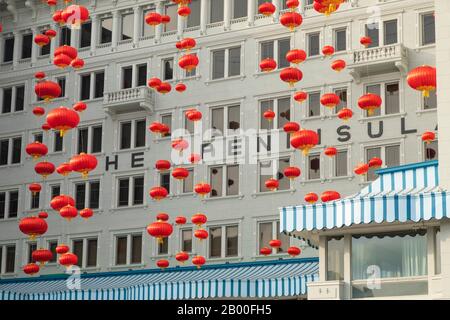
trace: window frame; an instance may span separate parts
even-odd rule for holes
[[[209,55],[211,63],[210,64],[210,68],[209,81],[217,81],[229,79],[233,79],[243,77],[244,63],[245,58],[243,60],[244,52],[244,46],[240,43],[234,45],[230,44],[226,46],[211,48],[209,50]],[[240,66],[239,75],[235,75],[229,76],[229,67],[230,57],[229,53],[231,49],[235,49],[240,48],[240,58],[239,62]],[[213,69],[214,71],[214,61],[213,57],[215,52],[219,52],[220,51],[224,51],[224,62],[223,77],[218,78],[214,78]]]
[[[280,233],[278,228],[277,227],[280,222],[280,219],[267,218],[265,219],[260,219],[256,220],[256,256],[260,257],[264,257],[260,252],[260,248],[263,247],[269,247],[269,243],[262,245],[261,246],[260,239],[260,224],[262,224],[267,223],[265,224],[271,223],[272,225],[272,231],[271,240],[278,239],[280,238]],[[287,251],[283,252],[281,250],[281,253],[278,249],[272,248],[272,254],[275,255],[281,256],[286,255],[288,255]],[[287,237],[289,238],[289,243],[285,244],[287,248],[291,246],[292,242],[292,241],[291,237]]]
[[[84,206],[81,210],[87,208],[89,208],[95,211],[100,211],[102,210],[101,206],[102,202],[101,200],[102,196],[101,191],[100,193],[102,183],[101,178],[95,179],[90,178],[92,179],[86,180],[77,180],[73,182],[73,196],[75,200],[76,201],[78,197],[76,193],[77,191],[77,186],[80,185],[84,185]],[[92,184],[94,183],[98,183],[99,185],[98,207],[99,208],[93,208],[91,205],[92,200],[91,197],[91,192]]]
[[[277,163],[277,173],[283,173],[280,168],[280,164],[282,161],[289,160],[289,167],[292,163],[292,159],[291,155],[284,155],[280,154],[278,157],[274,158],[259,159],[257,162],[257,189],[256,193],[259,194],[269,194],[275,192],[282,192],[291,191],[293,188],[293,181],[289,179],[289,188],[287,189],[280,189],[280,188],[275,191],[271,191],[269,190],[265,191],[261,189],[263,180],[261,180],[262,176],[261,171],[261,162],[271,162],[271,167],[273,167],[273,162],[276,161]],[[272,173],[271,178],[274,178],[274,175]]]
[[[7,163],[5,164],[0,164],[0,169],[12,166],[19,166],[23,164],[24,158],[28,156],[24,155],[23,148],[24,150],[24,140],[23,135],[16,135],[18,136],[14,136],[0,137],[0,142],[7,140],[8,140],[8,153],[7,158],[8,156]],[[21,138],[21,146],[20,161],[18,162],[14,162],[13,164],[14,154],[13,150],[14,148],[14,140]]]
[[[241,247],[242,238],[241,229],[241,225],[239,221],[234,222],[230,222],[232,221],[223,224],[219,224],[211,225],[207,227],[208,233],[211,234],[211,229],[220,228],[221,232],[220,256],[216,257],[211,257],[211,236],[208,237],[207,246],[207,256],[209,260],[237,259],[242,256]],[[237,254],[230,256],[226,254],[227,250],[227,238],[226,231],[227,227],[237,227],[238,229],[237,234],[238,232],[237,242],[238,240],[237,247]]]
[[[126,151],[139,150],[146,149],[148,146],[147,130],[145,131],[145,135],[144,137],[145,141],[145,145],[143,146],[136,147],[136,134],[137,122],[144,121],[145,121],[145,128],[147,125],[147,119],[144,115],[143,117],[139,117],[131,119],[123,119],[118,121],[118,138],[117,151]],[[122,124],[124,124],[125,123],[131,123],[130,148],[123,148],[121,147],[122,143]]]
[[[145,194],[145,188],[147,185],[147,181],[145,172],[137,172],[132,174],[116,176],[115,179],[115,195],[116,199],[115,200],[114,209],[124,209],[128,208],[129,209],[143,207],[147,205]],[[134,198],[134,180],[137,178],[143,178],[144,179],[143,184],[143,204],[133,204]],[[128,205],[119,205],[120,193],[120,181],[128,178]]]
[[[212,196],[212,194],[208,195],[208,198],[216,199],[233,197],[237,197],[241,196],[241,167],[239,163],[230,164],[214,165],[212,165],[208,166],[208,183],[212,186],[211,170],[217,168],[221,168],[222,170],[222,187],[221,185],[222,195]],[[238,190],[237,194],[229,195],[227,193],[228,189],[227,186],[229,167],[237,167],[238,169]]]
[[[75,150],[79,151],[80,149],[80,135],[79,135],[81,130],[88,130],[87,133],[87,143],[86,150],[87,148],[87,153],[94,154],[102,154],[103,152],[103,147],[104,127],[103,123],[95,123],[91,124],[78,127],[77,128],[76,140],[75,144]],[[93,134],[95,128],[100,128],[102,129],[101,140],[101,146],[100,151],[94,152],[93,147],[94,143],[93,138],[94,140],[94,132]]]
[[[28,86],[26,82],[19,82],[15,83],[9,84],[8,85],[0,88],[0,117],[3,116],[13,114],[24,113],[27,105],[28,103],[27,94],[26,94]],[[6,89],[11,89],[11,94],[10,111],[8,112],[4,112],[3,104],[4,102],[4,90],[8,90]],[[23,105],[22,110],[17,110],[17,92],[20,87],[24,87],[23,101]]]
[[[77,235],[71,236],[70,235],[69,240],[71,251],[72,253],[74,250],[74,242],[77,241],[82,241],[82,256],[81,261],[82,263],[80,267],[82,270],[96,269],[100,267],[99,262],[99,243],[100,245],[99,237],[96,233],[91,235]],[[95,240],[97,241],[96,260],[96,265],[94,266],[88,266],[87,261],[88,263],[88,256],[89,254],[88,249],[89,251],[88,242],[91,240]]]
[[[404,96],[404,85],[400,79],[393,78],[393,79],[382,80],[380,81],[368,82],[363,84],[363,90],[364,94],[368,93],[368,87],[373,86],[380,85],[380,96],[382,100],[382,103],[380,107],[380,115],[375,115],[369,116],[366,111],[360,109],[360,114],[362,119],[369,120],[375,119],[379,117],[388,117],[397,115],[401,115],[404,111],[403,101],[404,101],[403,94]],[[387,85],[398,84],[399,110],[397,113],[392,113],[386,114],[386,96],[387,90],[386,92]]]
[[[12,242],[0,243],[0,247],[1,251],[0,254],[2,255],[1,259],[0,270],[0,275],[14,275],[17,273],[18,259],[18,245],[17,241]],[[9,272],[6,271],[7,267],[7,249],[10,247],[14,247],[15,254],[14,257],[14,270]]]

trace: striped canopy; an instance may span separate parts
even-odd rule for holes
[[[309,205],[288,206],[280,208],[281,231],[288,233],[301,233],[302,237],[308,238],[308,232],[315,230],[323,230],[346,227],[363,224],[377,223],[412,222],[427,221],[433,219],[440,219],[450,216],[450,211],[446,209],[449,198],[446,191],[439,188],[438,161],[425,162],[378,170],[378,178],[362,190],[358,194],[332,202]]]
[[[244,263],[213,265],[207,265],[199,269],[193,267],[171,268],[164,270],[146,270],[102,273],[82,275],[78,286],[64,275],[54,276],[44,276],[37,278],[0,280],[0,300],[163,300],[213,298],[249,298],[262,297],[271,298],[304,295],[307,289],[306,283],[318,280],[318,260],[314,258],[307,258]]]

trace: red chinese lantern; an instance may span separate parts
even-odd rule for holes
[[[262,72],[270,72],[276,69],[277,68],[277,64],[275,60],[271,58],[266,58],[261,61],[259,65]]]
[[[359,165],[355,167],[354,172],[355,174],[359,175],[363,175],[367,174],[367,173],[369,169],[369,165],[367,164],[359,164]]]
[[[45,72],[41,71],[39,71],[35,73],[35,77],[36,79],[41,80],[45,78],[46,76]]]
[[[270,122],[274,119],[276,115],[275,114],[272,110],[268,109],[270,110],[268,110],[263,113],[263,117]]]
[[[156,88],[157,92],[158,92],[162,94],[166,94],[170,92],[172,88],[171,89],[171,84],[167,82],[163,82]]]
[[[163,243],[164,239],[168,237],[172,234],[173,230],[173,229],[172,225],[167,222],[163,221],[157,221],[152,223],[147,226],[147,230],[148,234],[156,238],[158,242],[159,243]]]
[[[68,56],[64,54],[59,54],[61,55],[56,56],[53,61],[54,65],[58,67],[63,69],[71,65],[72,59]]]
[[[48,217],[48,213],[46,212],[39,212],[38,214],[38,218],[45,219],[49,218]]]
[[[29,263],[23,267],[23,272],[28,275],[33,275],[39,272],[40,271],[40,267],[37,264],[33,263]]]
[[[153,187],[150,191],[149,193],[151,198],[158,201],[167,197],[168,193],[168,191],[163,187],[159,187],[159,186],[157,187]]]
[[[202,113],[200,111],[194,109],[186,111],[186,115],[185,113],[187,119],[194,122],[198,121],[202,119]]]
[[[155,77],[148,80],[148,86],[151,88],[155,89],[161,85],[162,81],[158,78]]]
[[[83,219],[87,219],[91,218],[94,214],[93,210],[89,208],[84,208],[86,209],[82,209],[79,213],[79,214]]]
[[[182,216],[177,216],[175,219],[175,223],[178,225],[182,225],[186,224],[187,220],[186,217]]]
[[[180,45],[181,49],[183,49],[188,51],[195,47],[196,45],[196,40],[192,38],[185,38],[180,41]]]
[[[279,181],[277,179],[271,178],[265,181],[265,187],[271,191],[276,191],[278,189],[279,185]]]
[[[44,161],[45,162],[40,162],[35,165],[35,172],[39,175],[41,175],[45,180],[47,176],[53,174],[55,170],[55,167],[53,163],[48,162]]]
[[[80,154],[72,157],[70,161],[70,165],[72,170],[81,174],[83,178],[87,178],[89,172],[94,171],[97,166],[98,162],[96,157],[92,155],[83,153],[80,153]]]
[[[155,164],[155,168],[159,171],[163,172],[169,170],[171,168],[171,164],[170,161],[166,160],[157,160]]]
[[[329,157],[333,157],[337,155],[337,149],[334,147],[329,147],[324,150],[324,154]]]
[[[45,109],[41,107],[37,106],[38,107],[34,107],[32,112],[33,112],[34,115],[38,117],[43,116],[45,113]]]
[[[76,59],[72,60],[71,64],[70,64],[73,68],[78,70],[79,69],[83,68],[85,64],[84,60],[80,58],[74,58]]]
[[[191,218],[191,222],[199,227],[201,226],[207,222],[207,218],[204,214],[200,213],[195,213]]]
[[[262,3],[258,8],[259,13],[264,15],[265,16],[272,16],[276,10],[275,4],[274,6],[271,2],[264,2],[266,3]]]
[[[56,31],[52,29],[49,29],[45,31],[44,34],[51,39],[55,38],[57,34],[57,32]]]
[[[169,215],[167,213],[161,212],[163,213],[158,213],[156,216],[156,220],[159,221],[168,221],[169,219]]]
[[[38,249],[32,252],[32,259],[34,262],[38,262],[41,265],[43,265],[49,261],[53,258],[53,255],[51,251],[47,249]]]
[[[362,45],[366,48],[367,48],[372,44],[372,40],[371,38],[367,36],[364,36],[360,38],[360,44]]]
[[[37,34],[34,38],[34,42],[40,47],[46,46],[50,41],[50,39],[47,35],[41,34]]]
[[[161,18],[161,22],[162,24],[166,24],[170,23],[171,19],[169,15],[162,15]]]
[[[48,225],[46,221],[42,218],[31,216],[33,217],[26,217],[21,219],[19,223],[19,230],[23,233],[28,236],[30,240],[34,240],[37,236],[40,236],[46,233],[48,229]]]
[[[307,93],[303,91],[299,91],[294,94],[294,100],[300,103],[301,103],[306,100],[308,95]]]
[[[49,125],[46,123],[45,123],[40,127],[45,131],[49,131],[51,129]]]
[[[77,264],[78,262],[78,257],[74,254],[69,252],[61,255],[58,260],[60,265],[67,267],[65,268],[69,268],[72,266]]]
[[[28,144],[26,147],[26,153],[31,156],[35,160],[43,156],[47,155],[48,151],[48,149],[46,145],[40,142],[35,142]]]
[[[358,101],[358,106],[362,109],[367,111],[369,115],[373,115],[376,109],[379,109],[382,103],[382,101],[381,97],[376,94],[368,93],[359,98]]]
[[[192,263],[197,266],[198,269],[200,269],[202,265],[203,266],[206,262],[206,259],[202,256],[196,256],[192,259]]]
[[[260,254],[266,256],[270,255],[272,253],[272,249],[271,249],[267,247],[264,247],[260,249]]]
[[[269,246],[276,249],[280,248],[282,244],[281,240],[275,239],[269,241]]]
[[[180,252],[176,254],[175,257],[176,260],[183,264],[189,259],[189,255],[185,252]]]
[[[333,46],[331,46],[327,45],[322,48],[322,52],[324,56],[328,57],[332,56],[335,52],[335,50]]]
[[[87,20],[89,19],[89,12],[87,8],[81,5],[70,5],[64,10],[62,14],[62,18],[67,24],[72,26],[76,28],[80,28],[78,27]]]
[[[300,5],[299,0],[287,0],[286,3],[286,7],[290,9],[292,11],[293,11]]]
[[[283,130],[287,133],[292,133],[300,130],[300,125],[298,123],[294,122],[288,122],[283,126]]]
[[[72,171],[72,169],[70,163],[63,163],[57,167],[56,170],[57,173],[65,177],[66,176],[68,176]]]
[[[186,91],[186,87],[187,88],[185,84],[181,83],[177,83],[179,84],[176,84],[175,89],[176,91],[181,93],[182,92]]]
[[[150,12],[146,14],[145,18],[145,22],[150,26],[155,27],[160,24],[161,24],[162,20],[162,18],[160,14],[155,12]]]
[[[63,45],[55,49],[54,56],[55,57],[59,56],[60,55],[64,55],[68,56],[71,60],[71,61],[77,58],[78,54],[78,53],[77,49],[71,46],[67,45]]]
[[[73,198],[67,195],[62,194],[57,196],[56,196],[50,201],[50,205],[55,211],[59,211],[64,207],[69,205],[71,206],[75,206],[75,202]]]
[[[317,194],[315,193],[309,193],[305,195],[304,199],[307,203],[312,204],[316,203],[317,202],[319,198]]]
[[[370,159],[369,164],[369,168],[370,168],[374,169],[379,168],[381,167],[383,163],[381,159],[377,157],[373,157],[375,158]]]
[[[287,251],[288,253],[291,257],[295,257],[301,254],[301,249],[295,246],[290,246],[292,247],[289,247]]]
[[[32,192],[33,195],[35,195],[40,192],[42,188],[40,184],[37,183],[33,183],[29,185],[29,191]]]
[[[191,9],[187,6],[183,6],[179,7],[177,11],[178,15],[182,17],[186,17],[190,15],[191,11]]]
[[[159,268],[163,270],[169,267],[169,261],[165,259],[161,259],[157,261],[156,264]]]
[[[303,76],[302,72],[298,69],[293,67],[289,67],[284,69],[283,69],[280,74],[280,79],[283,81],[288,83],[290,87],[293,87],[295,83],[296,83],[302,80]]]
[[[407,80],[409,86],[414,89],[422,92],[423,97],[429,97],[430,91],[434,91],[436,88],[436,68],[427,65],[423,65],[412,70],[408,73]]]
[[[162,136],[166,136],[166,135],[170,134],[170,128],[165,124],[161,124],[160,128],[160,132]]]
[[[171,146],[172,144],[172,148],[180,153],[180,154],[189,147],[189,145],[188,141],[181,138],[179,138],[174,140],[173,139]]]
[[[292,32],[298,27],[302,24],[303,19],[301,15],[299,13],[295,12],[285,12],[280,18],[280,23],[284,26],[290,29],[291,33]]]
[[[339,59],[332,62],[331,67],[334,70],[338,72],[342,71],[346,66],[346,62],[343,60]]]
[[[320,101],[322,105],[330,109],[335,107],[341,102],[339,96],[333,93],[328,93],[323,95],[322,96],[320,100]]]
[[[338,118],[343,120],[346,121],[352,118],[353,114],[353,111],[351,109],[347,108],[342,108],[344,109],[339,110],[337,114]]]
[[[149,129],[152,133],[159,134],[161,133],[162,123],[158,122],[155,121],[150,124]]]
[[[305,61],[306,59],[306,52],[303,50],[298,49],[295,49],[288,51],[286,55],[286,60],[291,63],[295,64],[299,64]]]
[[[67,245],[61,244],[62,245],[58,245],[55,250],[57,254],[64,254],[69,252],[69,247]]]
[[[422,133],[422,141],[426,143],[427,144],[429,144],[436,139],[436,136],[434,132],[429,131]]]
[[[211,187],[209,184],[205,183],[200,183],[195,185],[194,190],[196,193],[203,197],[211,192]]]
[[[189,170],[188,170],[184,168],[174,168],[172,171],[172,176],[173,178],[178,180],[182,180],[186,179],[189,175]]]
[[[47,0],[47,4],[50,6],[56,6],[57,4],[57,0]]]
[[[341,198],[340,194],[338,192],[334,191],[326,191],[322,193],[321,198],[322,202],[328,202],[337,200]]]
[[[301,175],[301,171],[300,168],[296,167],[288,167],[284,169],[283,173],[288,179],[292,180],[299,177]]]
[[[189,162],[193,164],[197,164],[198,163],[202,160],[202,156],[200,154],[196,154],[194,153],[189,156]]]
[[[194,54],[186,54],[179,59],[178,63],[181,68],[189,72],[190,72],[198,66],[199,62],[199,61],[198,57]]]
[[[194,231],[194,236],[199,239],[202,240],[207,239],[209,234],[208,233],[206,230],[202,229],[198,229]]]
[[[79,102],[75,104],[74,103],[73,108],[74,110],[80,113],[86,110],[87,108],[87,107],[86,103],[82,102]]]
[[[46,118],[47,122],[51,128],[60,131],[60,136],[63,137],[65,132],[78,126],[80,119],[78,113],[71,109],[60,106],[62,107],[56,108],[49,112]]]
[[[65,22],[63,18],[62,17],[62,10],[57,10],[53,13],[52,17],[53,21],[61,25],[63,25]]]
[[[56,83],[52,81],[42,81],[38,82],[35,86],[35,92],[37,96],[43,99],[47,102],[55,98],[60,97],[62,90],[61,92],[61,87]]]
[[[310,150],[311,149],[319,143],[319,137],[317,133],[315,131],[302,129],[302,130],[296,132],[291,134],[290,140],[291,146],[295,148],[296,149],[302,150],[303,154],[304,155],[308,155]]]
[[[72,219],[77,217],[78,213],[78,211],[74,206],[70,205],[67,205],[65,206],[59,210],[60,216],[65,219],[69,221]]]

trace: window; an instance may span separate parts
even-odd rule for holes
[[[390,83],[372,84],[366,86],[366,93],[371,93],[379,95],[382,99],[382,106],[374,111],[373,115],[369,115],[366,111],[366,117],[377,116],[382,115],[395,114],[400,112],[399,82],[394,82]],[[381,94],[384,90],[384,99],[382,94]]]
[[[320,33],[318,32],[316,33],[308,34],[307,36],[308,56],[315,56],[320,55]]]
[[[147,64],[142,64],[137,66],[137,86],[146,86],[147,78]]]
[[[71,29],[65,26],[62,26],[60,30],[60,41],[59,45],[61,46],[66,45],[70,45],[71,41]]]
[[[290,38],[282,39],[261,42],[260,47],[261,56],[261,60],[268,58],[271,58],[277,61],[277,68],[280,69],[287,67],[291,64],[286,60],[286,55],[290,48]]]
[[[65,97],[66,95],[66,78],[64,77],[59,77],[58,79],[57,77],[57,82],[61,88],[61,93],[60,97]]]
[[[89,100],[90,98],[90,89],[91,75],[89,74],[85,75],[82,75],[81,78],[81,82],[80,89],[81,87],[80,98],[82,100]]]
[[[212,258],[230,257],[234,257],[238,256],[238,225],[230,225],[226,226],[210,227],[209,230],[209,235],[210,239],[209,244],[209,257]]]
[[[29,242],[28,244],[27,253],[28,251],[27,263],[32,263],[34,262],[32,258],[32,254],[36,249],[37,251],[37,246],[36,242]]]
[[[79,240],[73,240],[72,243],[72,251],[77,257],[77,266],[82,267],[83,263],[83,240],[81,239]]]
[[[113,20],[110,16],[109,18],[105,18],[100,21],[101,32],[100,35],[100,44],[111,43],[112,41],[112,36]]]
[[[226,165],[224,166],[210,167],[210,174],[211,194],[210,192],[211,197],[219,197],[237,195],[239,194],[239,165]]]
[[[118,207],[130,206],[141,205],[144,203],[144,175],[140,176],[136,176],[124,178],[118,178]]]
[[[163,71],[163,80],[173,80],[174,78],[174,69],[173,71],[174,65],[174,59],[172,58],[162,59]]]
[[[75,183],[75,204],[77,209],[80,210],[85,209],[83,208],[98,209],[99,207],[100,185],[100,181],[89,181],[87,182]]]
[[[383,160],[386,167],[391,167],[400,165],[400,147],[399,143],[394,145],[390,145],[378,147],[370,147],[366,149],[366,162],[369,162],[373,157],[377,157]],[[372,181],[376,179],[376,175],[373,169],[370,169],[367,175],[367,181]]]
[[[3,114],[8,113],[10,113],[12,108],[11,106],[12,104],[12,94],[13,88],[3,88],[3,95],[2,108],[2,112]]]
[[[94,125],[89,127],[79,128],[78,131],[78,153],[100,153],[102,150],[102,125]]]
[[[59,131],[55,131],[54,133],[53,131],[53,138],[54,136],[53,143],[53,152],[62,152],[63,150],[63,139],[65,139],[61,136]]]
[[[46,56],[50,54],[51,48],[51,43],[49,42],[48,44],[43,46],[38,49],[39,51],[39,56]],[[45,33],[45,30],[42,30],[42,33]]]
[[[308,179],[309,180],[320,179],[321,177],[320,166],[321,168],[320,158],[320,154],[310,154],[307,159]]]
[[[273,249],[277,251],[274,253],[282,253],[287,252],[287,250],[290,245],[290,237],[284,234],[279,232],[280,228],[279,227],[279,221],[266,221],[264,222],[259,222],[258,225],[258,248],[259,246],[258,255],[261,248],[265,247],[269,247],[269,242],[274,239],[281,240],[282,244],[279,249]]]
[[[17,190],[11,190],[7,191],[0,191],[0,218],[3,219],[11,218],[15,218],[17,217],[18,209],[19,191]]]
[[[187,28],[191,28],[196,27],[200,25],[200,19],[201,11],[200,4],[201,0],[191,0],[193,1],[189,4],[190,10],[191,8],[191,13],[187,18],[187,25],[186,23]]]
[[[183,180],[182,185],[182,193],[192,193],[194,188],[194,169],[192,168],[187,168],[189,172],[189,176],[185,179]]]
[[[281,129],[286,123],[290,121],[290,106],[291,102],[290,97],[285,97],[281,98],[261,101],[260,104],[260,129],[264,129],[268,130],[275,129]],[[264,112],[268,111],[269,109],[275,112],[276,116],[275,120],[269,121],[264,117]]]
[[[224,20],[224,0],[210,0],[210,16],[209,23],[211,23],[220,22]]]
[[[57,261],[57,257],[58,255],[56,251],[56,247],[58,246],[58,241],[56,240],[51,240],[47,242],[47,249],[51,251],[52,253],[52,257],[49,263],[56,263]]]
[[[183,123],[183,128],[188,134],[193,135],[195,132],[195,123],[194,121],[190,121],[186,116],[186,114],[188,111],[188,110],[183,112],[183,119],[184,125]]]
[[[40,192],[34,192],[36,193],[31,193],[31,200],[30,209],[38,209],[40,205]]]
[[[423,109],[425,110],[432,109],[436,109],[437,107],[437,98],[436,91],[431,91],[429,95],[429,97],[423,97]]]
[[[52,185],[51,188],[51,199],[52,199],[57,196],[60,195],[60,185]]]
[[[131,235],[131,254],[130,261],[131,259],[131,264],[138,264],[142,262],[142,235]]]
[[[178,10],[178,6],[173,4],[170,4],[165,6],[165,15],[171,16],[170,17],[170,22],[166,24],[163,25],[163,32],[168,32],[177,30],[178,19],[178,15],[177,10]]]
[[[242,18],[240,17],[245,17],[249,14],[247,12],[248,8],[248,4],[247,3],[249,0],[233,0],[233,19]]]
[[[165,115],[161,115],[161,122],[170,128],[171,128],[172,124],[172,115],[170,114],[163,114]],[[169,132],[163,134],[162,137],[170,137],[171,135],[170,129]]]
[[[391,20],[389,21],[385,21],[384,24],[384,45],[389,45],[394,44],[398,42],[397,22],[397,20]]]
[[[344,237],[342,236],[340,237],[327,237],[326,247],[327,259],[327,271],[326,280],[329,281],[344,280]]]
[[[171,176],[169,172],[163,172],[165,173],[160,173],[160,186],[165,188],[168,192],[168,194],[170,194],[171,188],[170,189],[170,184]]]
[[[115,264],[118,265],[123,265],[127,264],[127,236],[119,236],[121,237],[116,237],[116,259]]]
[[[308,93],[308,111],[307,117],[315,117],[320,116],[321,104],[320,102],[321,94],[320,92],[311,92],[313,93]]]
[[[140,120],[128,121],[120,123],[120,149],[122,150],[126,149],[135,148],[145,147],[146,143],[146,122],[145,118]]]
[[[4,47],[3,58],[3,62],[12,62],[13,60],[14,52],[15,38],[13,37],[8,37],[10,38],[5,38],[3,43]]]
[[[345,151],[338,151],[338,152],[334,158],[335,165],[334,172],[334,176],[337,177],[343,177],[348,176],[348,153],[345,149]],[[320,162],[319,165],[320,167]]]
[[[153,12],[155,12],[155,10],[156,9],[152,8],[143,11],[143,15],[141,27],[141,36],[146,38],[153,37],[155,34],[155,28],[147,25],[145,21],[145,17],[148,13]]]
[[[33,136],[33,142],[38,142],[43,143],[43,136],[42,132],[38,132],[40,133],[34,133]]]
[[[80,100],[86,100],[99,98],[103,97],[104,91],[104,70],[98,71],[87,74],[81,75],[80,83]],[[93,82],[93,88],[92,86],[93,91],[91,93],[91,82]]]
[[[228,106],[213,108],[211,112],[211,127],[214,131],[213,134],[214,136],[227,135],[235,134],[240,127],[240,105],[231,105],[233,106]]]
[[[188,253],[192,252],[192,229],[185,229],[181,230],[181,250]]]
[[[167,237],[165,238],[163,238],[162,242],[158,243],[158,249],[157,254],[160,255],[167,255],[168,253],[168,249],[169,241]]]
[[[91,41],[92,23],[90,22],[86,22],[81,25],[80,34],[80,42],[79,47],[82,48],[90,47],[91,45]]]
[[[367,47],[371,48],[373,47],[377,47],[380,45],[379,36],[379,27],[378,23],[374,23],[366,25],[366,36],[370,37],[372,41],[371,44]]]
[[[437,160],[438,158],[438,141],[436,140],[429,143],[430,144],[424,143],[424,151],[425,149],[424,156],[424,161],[433,160]]]
[[[21,58],[23,59],[27,59],[31,58],[33,41],[33,35],[29,33],[27,34],[22,35],[22,47]]]
[[[126,40],[131,39],[133,38],[134,18],[134,14],[132,13],[126,13],[128,14],[123,14],[121,20],[121,36],[120,40]]]
[[[12,87],[2,88],[2,103],[1,101],[2,108],[1,113],[5,114],[7,113],[23,111],[25,102],[25,85],[18,85]],[[13,100],[14,95],[15,99]]]
[[[339,96],[340,100],[340,103],[334,108],[333,109],[335,114],[337,114],[341,109],[346,108],[347,104],[347,89],[345,88],[341,89],[338,89],[334,90],[334,93]]]
[[[0,274],[4,269],[3,273],[15,273],[16,248],[14,244],[9,244],[11,245],[6,245],[0,246]]]
[[[72,241],[72,252],[78,257],[78,261],[77,265],[82,268],[97,267],[97,260],[98,238],[87,238],[85,239],[76,239]]]
[[[421,44],[423,45],[434,44],[435,42],[435,17],[434,12],[430,12],[432,13],[421,14]]]
[[[239,47],[227,49],[218,50],[212,51],[212,64],[213,62],[212,71],[212,79],[217,79],[230,77],[240,75],[241,65],[240,67],[241,48]]]
[[[142,263],[142,234],[131,234],[129,235],[124,235],[116,236],[115,241],[116,239],[116,247],[115,264],[118,265],[139,264]]]
[[[265,187],[265,181],[271,178],[278,179],[279,183],[278,190],[290,190],[290,181],[284,176],[283,172],[285,168],[289,166],[290,161],[289,158],[283,158],[275,160],[259,161],[259,181],[260,185],[259,188],[260,192],[266,192],[270,190]]]
[[[184,77],[186,78],[195,77],[197,74],[197,68],[194,68],[190,70],[184,70]],[[191,55],[197,56],[197,53],[193,52],[191,52]]]
[[[345,51],[347,50],[347,32],[346,28],[342,28],[334,30],[334,44],[335,50],[336,52]]]
[[[127,89],[132,87],[132,83],[133,75],[132,66],[128,66],[130,67],[126,67],[122,68],[122,89]]]
[[[0,166],[3,166],[13,164],[17,164],[21,162],[21,157],[22,137],[14,137],[12,138],[0,139]],[[11,150],[11,152],[8,151]]]
[[[95,72],[94,75],[94,98],[99,98],[103,97],[104,91],[104,72],[102,71],[98,72]]]

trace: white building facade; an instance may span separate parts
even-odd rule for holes
[[[8,279],[25,277],[20,268],[29,262],[31,252],[37,247],[54,248],[57,243],[67,243],[79,257],[81,270],[88,273],[156,268],[155,261],[165,257],[175,265],[174,255],[181,250],[206,256],[207,264],[244,263],[290,258],[285,251],[289,245],[301,246],[303,258],[316,258],[319,252],[302,241],[280,233],[278,207],[301,204],[306,193],[337,189],[343,196],[355,193],[377,178],[373,171],[366,177],[355,176],[353,167],[378,155],[386,167],[438,159],[437,141],[425,146],[421,139],[422,132],[437,130],[437,95],[424,99],[405,82],[408,70],[419,65],[435,65],[435,46],[434,1],[410,0],[348,0],[330,17],[319,15],[307,1],[298,8],[304,19],[301,27],[291,33],[277,21],[285,1],[273,0],[278,9],[272,18],[257,13],[259,0],[192,0],[190,18],[178,19],[175,6],[169,1],[79,1],[90,10],[90,21],[77,30],[58,27],[51,19],[51,10],[39,1],[0,1],[0,20],[3,25],[0,42],[0,278]],[[57,133],[41,131],[42,120],[32,114],[33,107],[44,104],[34,95],[35,71],[44,71],[64,88],[64,95],[44,107],[70,106],[79,101],[87,102],[88,109],[82,113],[80,125],[60,139]],[[31,196],[27,186],[39,178],[34,173],[34,162],[25,154],[25,145],[40,139],[49,147],[48,161],[59,164],[82,151],[97,155],[99,166],[86,180],[73,176],[63,177],[56,174],[48,177],[38,198]],[[192,170],[190,178],[182,183],[153,169],[158,159],[171,159],[171,138],[178,137],[180,128],[187,139],[202,138],[204,163],[195,166],[181,165]],[[144,230],[159,212],[166,212],[172,217],[202,212],[208,216],[209,239],[201,243],[192,236],[193,225],[176,226],[170,240],[159,246]],[[282,127],[287,121],[297,121],[302,127],[320,132],[321,142],[307,157],[291,148]],[[74,196],[78,208],[94,208],[95,215],[91,220],[66,222],[48,207],[51,197],[60,193]],[[293,89],[279,79],[280,69],[289,66],[283,55],[293,48],[305,49],[309,57],[300,67],[305,77]],[[18,231],[18,219],[42,211],[49,211],[49,231],[32,243]],[[83,69],[75,71],[57,69],[50,60],[56,47],[64,44],[75,46],[86,63]],[[180,55],[174,43],[184,37],[196,38],[197,46],[193,51],[201,61],[195,72],[187,73],[177,66]],[[320,96],[328,92],[338,93],[342,101],[338,108],[348,107],[355,113],[347,123],[338,119],[336,113],[320,106]],[[182,82],[188,86],[185,93],[158,94],[146,86],[147,79],[154,76],[174,84]],[[383,100],[380,112],[370,117],[357,107],[358,97],[369,91],[379,93]],[[333,58],[347,61],[347,69],[339,73],[330,69],[331,60],[322,56],[321,47],[332,44],[337,50]],[[145,24],[143,16],[151,10],[170,15],[171,23],[153,29]],[[32,43],[33,36],[47,28],[58,30],[58,36],[42,50]],[[156,137],[146,129],[154,120],[170,125],[172,136]],[[283,248],[269,257],[261,256],[258,251],[275,237],[283,240]],[[193,193],[193,184],[206,180],[213,188],[211,195],[202,200]],[[169,197],[159,202],[152,201],[147,192],[155,185],[164,185],[169,191]],[[280,67],[272,73],[260,73],[259,60],[272,56]],[[185,111],[194,107],[203,113],[202,124],[194,126],[185,119]],[[292,182],[279,174],[289,165],[301,167],[302,175]],[[281,178],[279,191],[269,192],[263,182],[272,177]],[[308,91],[308,100],[299,105],[292,97],[296,90]],[[40,274],[52,274],[64,272],[56,263],[50,263]],[[321,152],[328,146],[336,146],[339,154],[331,160]],[[374,42],[367,50],[358,43],[362,35],[370,35]],[[269,123],[261,116],[270,107],[276,114],[275,120]],[[222,132],[212,139],[209,133],[212,128]],[[256,141],[261,141],[261,149],[255,150]],[[251,158],[247,149],[252,149],[256,156]],[[268,143],[273,147],[271,152],[266,151]]]

